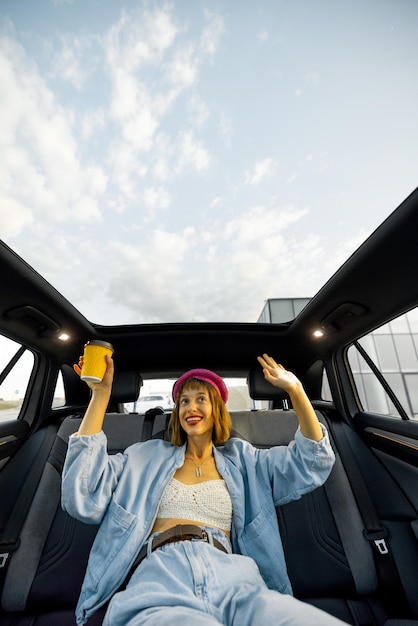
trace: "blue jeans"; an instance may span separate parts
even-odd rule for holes
[[[224,553],[209,543],[198,540],[178,542],[164,545],[147,556],[134,573],[126,589],[112,597],[102,626],[188,626],[215,626],[221,624],[229,626],[258,626],[262,624],[280,626],[336,626],[342,622],[310,605],[267,588],[254,561],[250,558],[232,553],[229,541],[224,532],[206,527],[210,540],[214,537],[224,545],[228,552]]]

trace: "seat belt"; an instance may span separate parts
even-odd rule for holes
[[[376,568],[371,548],[362,533],[364,526],[351,486],[339,455],[336,453],[336,461],[330,475],[325,483],[324,488],[330,504],[332,512],[355,586],[357,594],[361,596],[369,593],[376,580]]]
[[[350,445],[342,422],[332,421],[330,426],[335,442],[353,491],[364,524],[363,535],[369,541],[372,547],[380,583],[382,600],[389,617],[407,617],[410,613],[408,609],[408,602],[389,543],[389,532],[380,520]]]
[[[56,425],[51,425],[46,428],[45,435],[35,460],[29,470],[24,486],[20,492],[8,521],[0,538],[0,595],[3,588],[8,566],[13,553],[17,550],[20,544],[20,534],[35,493],[38,485],[56,435]]]

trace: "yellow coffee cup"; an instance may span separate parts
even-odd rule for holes
[[[101,382],[103,378],[107,368],[105,357],[107,354],[112,355],[114,350],[112,344],[108,342],[99,340],[89,340],[84,347],[84,359],[80,377],[83,380],[89,382]]]

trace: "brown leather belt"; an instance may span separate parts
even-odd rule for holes
[[[151,540],[151,552],[152,552],[166,544],[183,541],[189,541],[195,539],[201,540],[208,543],[211,543],[206,530],[196,525],[181,524],[173,527],[159,534]],[[148,553],[148,541],[141,549],[134,562],[130,570],[124,583],[124,588],[127,585],[135,570],[146,557]],[[213,538],[213,546],[226,553],[228,553],[227,549],[215,538]]]

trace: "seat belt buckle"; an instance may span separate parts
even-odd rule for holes
[[[389,553],[389,550],[387,546],[386,542],[384,538],[380,539],[378,539],[374,540],[374,544],[381,555],[385,555]]]
[[[372,543],[377,551],[381,555],[385,555],[389,554],[389,548],[386,539],[388,537],[388,533],[387,529],[383,527],[383,528],[376,530],[370,530],[364,529],[363,533],[366,539]]]

